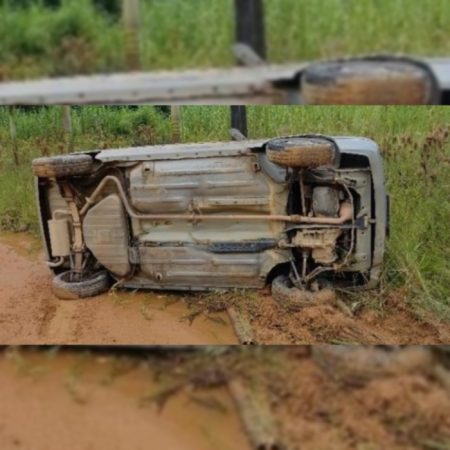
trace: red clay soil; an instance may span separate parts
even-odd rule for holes
[[[273,401],[273,408],[282,430],[283,435],[290,450],[385,450],[437,450],[450,448],[450,391],[430,375],[426,367],[421,371],[402,371],[383,377],[377,377],[360,386],[336,382],[330,379],[313,361],[309,356],[295,355],[293,349],[288,367],[284,368],[283,374],[276,385],[272,381]]]
[[[438,450],[450,448],[450,393],[448,387],[450,375],[423,347],[410,348],[404,365],[397,365],[396,370],[380,372],[358,384],[354,383],[347,366],[338,377],[327,375],[323,359],[318,366],[308,347],[260,348],[251,347],[245,352],[227,353],[215,359],[203,355],[180,358],[173,354],[163,362],[154,359],[144,362],[140,359],[59,351],[25,352],[17,349],[0,355],[0,439],[2,450],[18,449],[49,450],[64,448],[70,450],[86,449],[163,448],[186,450],[249,450],[236,409],[224,387],[207,388],[207,384],[187,385],[185,389],[170,396],[164,408],[159,412],[153,400],[170,386],[173,379],[191,373],[184,364],[199,371],[214,368],[214,361],[225,363],[228,372],[236,371],[252,380],[251,390],[258,386],[266,389],[272,412],[278,425],[279,440],[286,450]],[[438,377],[438,368],[447,375]],[[377,351],[370,347],[366,352]]]
[[[251,307],[251,323],[257,342],[268,344],[290,344],[347,343],[401,345],[412,344],[422,345],[433,344],[445,344],[450,342],[450,324],[440,320],[430,314],[420,316],[414,313],[411,307],[407,305],[404,293],[400,290],[396,292],[391,292],[382,310],[378,311],[369,307],[364,308],[353,316],[347,314],[335,304],[320,304],[308,307],[298,312],[288,312],[273,301],[268,294],[262,302]]]
[[[51,294],[51,273],[45,265],[38,240],[26,233],[0,235],[0,343],[5,344],[115,344],[237,344],[237,339],[225,313],[202,314],[191,323],[185,319],[192,311],[185,304],[195,304],[195,295],[168,295],[152,292],[115,292],[87,300],[73,301],[60,301]],[[262,344],[362,343],[371,344],[437,344],[450,342],[450,324],[430,315],[419,317],[406,302],[405,295],[401,290],[389,295],[382,309],[378,311],[368,307],[362,309],[354,316],[349,316],[334,304],[319,304],[295,313],[287,312],[276,304],[268,294],[253,292],[239,296],[238,302],[246,302],[242,309],[250,321],[256,342]]]
[[[190,312],[186,305],[176,297],[146,292],[137,293],[123,292],[110,293],[90,299],[77,301],[60,301],[51,292],[51,273],[45,265],[38,240],[27,234],[0,235],[0,343],[9,345],[32,344],[134,344],[158,345],[203,344],[237,344],[237,339],[225,313],[200,317],[191,324],[187,320],[183,320]]]
[[[182,393],[171,399],[162,411],[158,411],[154,404],[142,404],[142,397],[162,388],[152,378],[150,370],[144,366],[139,366],[115,379],[110,379],[112,359],[101,357],[60,354],[52,357],[43,355],[31,357],[14,353],[8,357],[3,353],[0,357],[0,446],[2,450],[86,450],[159,449],[182,450],[249,450],[247,438],[241,428],[239,418],[227,393],[222,389],[200,393]],[[213,404],[221,404],[221,410],[207,408],[208,401]]]

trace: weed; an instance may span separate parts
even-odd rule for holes
[[[387,52],[440,55],[448,54],[450,49],[448,22],[450,15],[450,3],[446,0],[409,0],[407,9],[403,0],[265,0],[268,49],[268,59],[274,62],[283,62],[291,60],[306,60],[362,53]],[[63,0],[58,7],[46,7],[41,0],[29,0],[19,7],[13,2],[4,1],[0,6],[0,53],[2,57],[0,78],[20,78],[80,72],[108,72],[126,69],[124,36],[117,5],[109,14],[99,7],[99,0]],[[140,58],[143,69],[150,70],[234,65],[234,59],[231,50],[234,32],[234,13],[232,0],[197,0],[188,2],[184,0],[142,0],[141,5]],[[66,47],[74,53],[63,53]]]
[[[17,347],[12,347],[14,348],[9,349],[7,354],[8,358],[12,361],[15,367],[18,374],[22,376],[31,377],[35,378],[42,375],[46,374],[49,370],[48,363],[52,356],[52,352],[47,354],[47,361],[36,361],[33,357],[33,355],[27,354],[27,352]]]

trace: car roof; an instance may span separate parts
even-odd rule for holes
[[[194,158],[248,155],[254,151],[264,146],[271,139],[259,139],[255,140],[203,143],[174,144],[123,148],[94,151],[96,159],[102,162],[119,162],[169,160]],[[361,137],[347,137],[331,137],[342,152],[378,152],[378,147],[376,143],[369,139]]]

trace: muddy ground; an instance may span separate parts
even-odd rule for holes
[[[246,437],[240,426],[239,418],[225,389],[217,389],[205,392],[188,392],[180,393],[166,404],[162,411],[146,399],[161,388],[162,383],[155,380],[150,370],[143,364],[123,366],[120,378],[112,358],[70,354],[51,355],[46,353],[25,356],[15,352],[0,356],[0,440],[2,450],[89,450],[147,449],[196,450],[249,450]],[[208,401],[221,407],[205,407]]]
[[[6,344],[237,344],[238,340],[225,312],[216,312],[218,305],[232,303],[250,323],[255,343],[267,344],[359,343],[376,344],[437,344],[450,342],[450,324],[430,314],[416,314],[408,304],[405,292],[398,290],[387,295],[382,306],[375,308],[363,302],[354,315],[349,315],[347,309],[335,303],[315,305],[296,313],[287,312],[273,301],[268,291],[249,291],[222,295],[218,293],[205,295],[115,291],[92,299],[76,301],[60,301],[51,294],[51,274],[44,262],[39,240],[28,234],[0,234],[0,343]]]
[[[275,424],[275,441],[287,450],[444,450],[450,448],[450,374],[421,347],[410,348],[404,365],[397,365],[395,370],[369,376],[364,382],[355,384],[350,370],[329,375],[307,347],[251,348],[219,352],[215,349],[182,355],[181,350],[164,358],[106,354],[64,350],[37,350],[9,349],[0,355],[0,440],[3,449],[81,449],[150,448],[159,448],[209,450],[249,450],[249,438],[242,421],[242,409],[230,399],[229,381],[238,377],[245,382],[248,392],[263,392]],[[223,378],[211,376],[217,370],[226,374]],[[184,387],[178,391],[171,388],[181,381]],[[437,377],[437,366],[444,371],[445,376]]]
[[[165,345],[188,344],[234,344],[238,342],[226,314],[203,315],[191,324],[187,318],[191,312],[178,298],[151,292],[118,292],[110,293],[91,299],[76,301],[59,301],[51,292],[51,273],[46,266],[38,240],[26,234],[7,234],[0,237],[0,343],[9,345],[32,344],[129,344]]]
[[[389,375],[376,376],[361,384],[355,384],[349,375],[340,377],[339,382],[329,377],[307,354],[292,355],[282,375],[275,377],[279,382],[272,381],[269,383],[272,393],[273,407],[284,441],[290,450],[382,450],[450,450],[450,392],[449,388],[450,372],[445,375],[446,383],[437,379],[425,357],[423,365],[418,362],[422,357],[423,347],[411,350],[418,353],[405,359],[405,367],[399,367]],[[413,367],[410,361],[417,357],[417,364]],[[348,371],[351,375],[351,366]]]

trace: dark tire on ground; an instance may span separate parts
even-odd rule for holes
[[[294,312],[299,311],[307,307],[312,306],[320,302],[331,302],[335,300],[335,294],[333,290],[329,289],[324,289],[318,292],[313,292],[299,289],[294,286],[287,276],[283,275],[275,278],[272,283],[272,297],[276,303],[288,311]]]
[[[285,138],[275,139],[267,143],[266,150],[267,156],[270,161],[281,166],[295,168],[315,168],[323,166],[329,166],[337,163],[339,152],[332,142],[321,138],[294,138]]]
[[[440,91],[437,80],[431,70],[424,64],[412,60],[389,58],[372,58],[318,63],[304,70],[302,81],[302,95],[304,103],[314,105],[389,105],[393,104],[408,105],[434,104],[439,102]]]
[[[54,277],[52,285],[54,295],[62,300],[74,300],[84,298],[93,297],[107,291],[110,286],[110,282],[108,274],[106,271],[97,272],[87,277],[81,281],[74,282],[70,281],[70,271],[66,271]]]
[[[84,154],[74,154],[72,155],[66,155],[50,157],[44,157],[33,160],[32,165],[34,175],[41,178],[60,178],[87,174],[91,172],[93,168],[94,162],[91,156]]]

